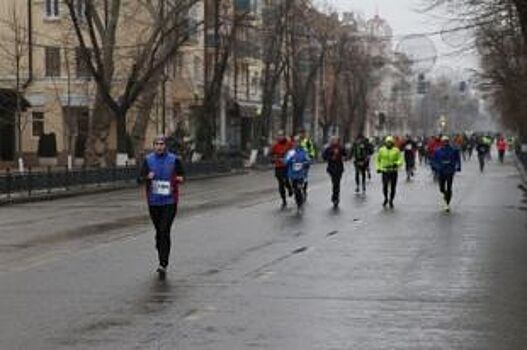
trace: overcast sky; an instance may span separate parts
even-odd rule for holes
[[[442,30],[447,23],[444,14],[438,13],[440,12],[424,14],[417,11],[423,8],[423,0],[324,0],[340,11],[353,11],[361,14],[367,18],[372,18],[377,10],[380,16],[388,21],[392,28],[394,33],[394,46],[404,35],[420,33],[429,33]],[[437,70],[446,70],[446,66],[461,72],[464,69],[477,67],[477,59],[474,54],[459,54],[459,48],[454,48],[447,45],[442,40],[440,35],[429,36],[434,42],[438,51],[439,59],[435,66]]]

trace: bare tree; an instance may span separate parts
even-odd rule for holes
[[[204,101],[198,116],[199,120],[197,132],[197,150],[206,157],[211,157],[214,153],[214,139],[216,135],[216,122],[220,105],[220,101],[223,89],[225,76],[230,63],[236,39],[236,34],[239,28],[249,16],[250,10],[244,9],[238,9],[234,6],[230,6],[230,2],[226,0],[217,0],[213,1],[206,1],[206,7],[207,7],[205,23],[206,44],[207,48],[205,56],[205,82]]]
[[[65,0],[79,44],[89,70],[95,81],[97,88],[92,123],[93,127],[87,140],[86,163],[92,166],[104,166],[108,164],[109,147],[108,142],[112,118],[117,122],[117,131],[118,151],[124,152],[126,148],[126,116],[128,112],[150,85],[163,71],[189,37],[186,14],[198,0],[127,1],[123,0],[86,0],[84,12],[78,13],[74,0]],[[123,86],[115,87],[115,81],[117,70],[123,73]],[[126,47],[120,47],[119,38],[124,37],[132,44]],[[129,28],[129,22],[133,19],[145,28]],[[117,55],[121,55],[119,63],[127,62],[124,68],[117,65]]]
[[[312,95],[314,86],[319,70],[323,63],[326,54],[327,54],[328,42],[336,25],[338,25],[338,20],[331,16],[328,16],[319,12],[308,2],[301,2],[296,4],[290,16],[288,27],[288,33],[286,45],[288,46],[286,63],[287,67],[286,84],[288,90],[285,96],[291,96],[293,120],[293,130],[297,130],[304,126],[304,115],[309,99]]]
[[[517,130],[522,138],[527,138],[527,123],[523,112],[527,106],[527,44],[527,0],[498,0],[494,1],[474,0],[461,0],[456,8],[460,12],[456,17],[460,16],[474,28],[476,35],[476,44],[481,60],[482,71],[478,75],[480,82],[479,86],[489,101],[491,101],[495,110],[499,113],[504,124],[513,130]],[[452,0],[430,0],[428,10],[433,9],[450,4]]]
[[[14,88],[16,92],[15,127],[17,135],[17,150],[20,157],[22,150],[22,135],[29,119],[23,120],[22,115],[24,107],[22,97],[31,82],[32,76],[32,70],[30,52],[30,29],[28,25],[27,18],[22,6],[21,8],[19,3],[13,3],[4,9],[8,15],[7,20],[0,24],[8,30],[2,32],[2,37],[0,41],[0,58],[8,65],[3,68],[14,75]]]
[[[286,38],[287,21],[291,12],[293,0],[286,0],[273,5],[268,9],[264,20],[265,24],[268,29],[265,33],[263,49],[263,59],[264,63],[263,78],[262,105],[261,119],[264,124],[262,132],[262,137],[268,137],[272,131],[273,127],[272,109],[276,98],[276,93],[281,77],[284,72],[285,65],[284,54],[285,54],[284,45]]]

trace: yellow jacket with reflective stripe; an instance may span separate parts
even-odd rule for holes
[[[316,150],[312,141],[308,138],[303,138],[305,139],[301,140],[300,145],[308,154],[311,159],[314,159],[316,155]]]
[[[379,151],[376,158],[376,168],[378,171],[385,172],[391,170],[398,170],[403,164],[403,156],[399,149],[395,146],[390,149],[389,150],[386,146],[382,146]]]

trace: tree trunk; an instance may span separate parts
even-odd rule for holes
[[[323,138],[323,142],[327,142],[329,139],[329,132],[331,125],[330,123],[324,123],[326,124],[322,125]]]
[[[114,163],[109,154],[109,141],[111,121],[113,118],[113,114],[103,100],[102,96],[98,93],[95,103],[92,118],[90,131],[86,142],[85,161],[86,166],[93,167],[106,167]]]
[[[116,126],[117,148],[117,152],[120,153],[127,153],[128,149],[127,144],[127,131],[126,114],[124,113],[119,114],[121,115],[116,116],[115,121],[116,119]]]
[[[526,47],[526,51],[527,49],[527,0],[514,0],[514,3],[517,10],[521,28],[522,29],[522,33],[524,44]]]
[[[150,118],[150,114],[157,94],[157,88],[153,87],[153,88],[147,90],[145,94],[141,99],[138,110],[136,119],[133,127],[131,136],[133,141],[134,149],[134,156],[136,160],[139,160],[143,155],[145,147],[145,141],[146,133],[148,126]]]
[[[305,99],[302,97],[296,96],[293,101],[293,132],[296,133],[302,128],[304,127],[304,119],[305,103]],[[292,95],[295,96],[296,94]]]

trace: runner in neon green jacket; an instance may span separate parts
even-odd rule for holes
[[[381,147],[376,158],[376,166],[377,172],[382,174],[383,190],[384,198],[383,207],[389,204],[393,210],[397,183],[398,173],[398,169],[402,167],[403,163],[403,156],[399,149],[395,146],[393,137],[390,136],[386,138],[384,146]],[[388,196],[388,190],[390,187],[390,196]]]
[[[316,161],[316,150],[313,141],[309,138],[307,133],[305,129],[301,129],[299,133],[299,138],[300,138],[299,142],[300,146],[304,149],[312,161]],[[308,177],[306,177],[304,184],[304,196],[307,201],[308,189]]]
[[[403,164],[403,156],[399,149],[393,145],[393,141],[390,142],[391,138],[389,136],[386,140],[385,145],[381,147],[377,155],[376,160],[376,168],[378,172],[395,171],[399,169]]]

